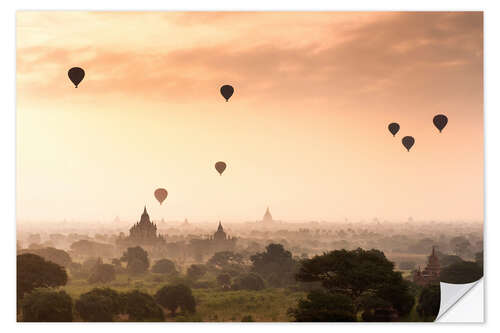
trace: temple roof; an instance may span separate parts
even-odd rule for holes
[[[263,221],[270,221],[274,220],[272,218],[272,216],[269,210],[269,207],[267,207],[266,211],[263,217]]]

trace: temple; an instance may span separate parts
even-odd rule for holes
[[[144,210],[139,221],[135,224],[129,229],[129,236],[121,240],[121,244],[129,246],[154,246],[164,244],[165,240],[163,236],[157,234],[157,225],[150,221],[149,213],[148,215],[147,211],[145,206]]]
[[[423,286],[435,283],[439,283],[440,279],[440,265],[435,246],[433,246],[431,255],[428,257],[428,261],[427,265],[423,271],[420,270],[420,266],[419,268],[413,272],[413,282],[419,285]]]
[[[269,210],[269,207],[267,207],[266,211],[263,217],[262,222],[266,223],[270,223],[273,222],[273,219],[271,214]]]

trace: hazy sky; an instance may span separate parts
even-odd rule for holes
[[[408,219],[483,220],[483,13],[357,13],[351,12],[285,13],[17,12],[17,219],[43,220],[82,219],[138,219],[145,203],[152,218],[203,220],[260,220],[267,206],[278,220],[341,219]],[[66,74],[74,66],[85,68],[86,77],[76,90]],[[434,114],[445,113],[450,121],[441,135],[431,122]],[[161,207],[152,196],[156,187],[165,187],[170,195]],[[222,84],[232,84],[236,92],[227,104],[218,91]],[[409,154],[401,144],[401,137],[411,134],[417,141]],[[387,129],[388,123],[398,121],[402,128],[394,139]],[[213,164],[220,159],[229,165],[221,178],[215,170]]]

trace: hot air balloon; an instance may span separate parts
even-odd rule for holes
[[[441,133],[445,126],[447,125],[448,119],[445,115],[441,114],[437,114],[433,119],[433,122],[435,126],[439,131]]]
[[[234,92],[234,88],[230,85],[223,85],[220,89],[220,91],[222,95],[226,100],[227,103],[229,99],[233,94]]]
[[[160,205],[161,205],[163,201],[167,198],[168,193],[166,189],[162,188],[159,188],[155,190],[154,194],[155,198],[159,201]]]
[[[219,173],[221,176],[222,174],[226,168],[226,163],[221,161],[219,161],[215,163],[215,168]]]
[[[400,125],[397,123],[390,123],[388,126],[388,128],[392,135],[395,136],[399,130],[400,129]]]
[[[402,139],[402,143],[404,146],[408,151],[409,152],[411,148],[414,144],[415,143],[415,139],[411,136],[406,136]]]
[[[77,88],[79,83],[82,81],[85,75],[85,73],[83,69],[79,67],[74,67],[70,69],[69,68],[68,75],[69,77],[72,82],[75,86],[75,88]]]

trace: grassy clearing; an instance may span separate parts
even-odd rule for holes
[[[168,317],[166,321],[205,321],[228,322],[233,321],[240,322],[244,316],[250,316],[254,321],[263,322],[284,322],[292,320],[287,315],[288,308],[296,306],[298,299],[305,297],[305,292],[292,292],[286,289],[266,289],[259,291],[223,291],[212,288],[208,289],[192,289],[197,302],[197,314],[185,316]],[[107,284],[90,284],[85,280],[72,279],[63,288],[75,301],[83,293],[87,292],[96,287],[108,287],[120,292],[125,292],[136,288],[152,295],[168,282],[158,282],[154,275],[147,275],[140,277],[130,277],[126,275],[118,275],[116,280]]]

